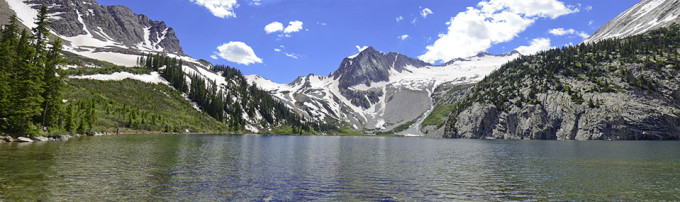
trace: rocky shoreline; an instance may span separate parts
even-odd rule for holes
[[[60,135],[50,136],[26,137],[18,137],[14,138],[10,136],[0,136],[0,143],[21,143],[44,142],[58,142],[67,141],[72,138],[74,138],[86,136],[99,136],[110,135],[114,135],[116,134],[104,133],[96,133],[92,135],[73,134],[75,135]]]

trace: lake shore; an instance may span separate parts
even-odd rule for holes
[[[97,132],[91,135],[83,134],[59,135],[53,135],[33,137],[18,137],[4,136],[0,136],[0,143],[21,143],[44,142],[64,142],[69,140],[73,138],[76,138],[88,136],[100,136],[123,135],[161,135],[184,134],[190,134],[194,135],[207,134],[213,134],[215,133],[196,132],[180,133],[158,132],[131,132],[111,133],[105,132],[101,133]]]

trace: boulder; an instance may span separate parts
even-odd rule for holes
[[[33,137],[30,139],[36,142],[45,142],[49,141],[49,138],[41,136],[37,136],[39,137]]]
[[[32,142],[34,141],[29,138],[25,137],[19,137],[15,139],[15,142]]]

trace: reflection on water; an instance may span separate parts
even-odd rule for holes
[[[0,144],[0,200],[30,199],[35,200],[209,200],[228,199],[267,200],[445,200],[449,199],[498,200],[556,199],[625,200],[653,199],[658,200],[680,200],[680,142],[487,141],[382,137],[300,137],[278,136],[178,135],[131,135],[127,136],[87,137],[64,142],[21,144]]]

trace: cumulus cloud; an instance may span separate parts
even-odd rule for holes
[[[532,40],[529,46],[521,46],[516,49],[519,52],[523,55],[531,55],[537,53],[541,51],[548,50],[555,47],[551,47],[551,40],[548,38],[538,38]]]
[[[282,23],[276,21],[269,24],[264,27],[265,32],[268,34],[276,32],[281,31],[285,28],[284,27]]]
[[[303,22],[299,21],[295,20],[297,21],[290,21],[288,26],[282,31],[285,33],[290,33],[297,32],[303,28]]]
[[[291,35],[289,34],[296,32],[298,32],[303,29],[303,22],[301,21],[296,20],[294,21],[290,21],[288,26],[284,27],[282,23],[275,21],[265,26],[264,29],[267,34],[269,34],[277,32],[282,32],[284,33],[278,36],[281,37],[290,37]],[[325,23],[322,24],[325,26]]]
[[[239,41],[231,41],[216,48],[219,50],[216,54],[220,57],[226,60],[240,64],[249,65],[255,63],[262,63],[262,59],[256,56],[255,53],[251,47],[244,43]]]
[[[566,14],[577,12],[577,10],[569,8],[562,2],[555,0],[489,0],[478,3],[476,7],[468,7],[466,11],[459,13],[447,22],[448,30],[447,34],[439,34],[438,38],[433,44],[426,47],[427,52],[419,57],[421,60],[432,63],[439,61],[445,62],[456,58],[472,56],[480,52],[485,51],[494,44],[510,41],[532,24],[539,18],[549,18],[553,19]]]
[[[405,19],[404,18],[403,16],[400,16],[396,17],[396,22],[399,22]]]
[[[590,35],[582,31],[577,31],[573,29],[556,28],[554,29],[550,29],[549,32],[550,33],[556,36],[572,35],[576,35],[581,37],[584,39],[588,38]]]
[[[425,8],[421,10],[420,15],[424,18],[425,18],[429,15],[434,13],[428,8]]]
[[[236,17],[235,12],[234,14],[234,9],[238,7],[239,5],[236,0],[189,0],[192,2],[198,5],[200,5],[207,8],[214,16],[222,18]]]
[[[276,52],[280,52],[282,50],[278,48],[275,48],[274,51]]]
[[[402,40],[402,41],[407,39],[408,37],[409,39],[409,35],[405,35],[407,34],[403,35],[402,35],[397,38]]]

